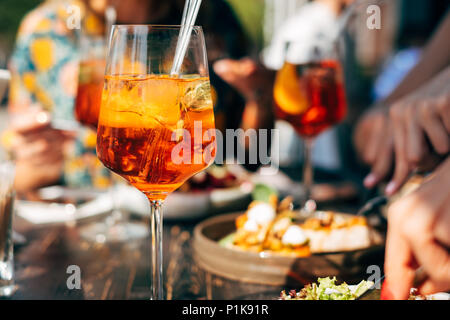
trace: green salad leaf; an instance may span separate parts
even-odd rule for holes
[[[292,290],[287,294],[283,291],[280,298],[283,300],[354,300],[367,290],[373,286],[373,282],[362,280],[357,286],[350,286],[344,282],[338,286],[336,283],[336,277],[331,278],[327,277],[325,278],[318,278],[318,282],[307,285],[301,290],[298,292]]]
[[[224,237],[218,241],[218,244],[223,247],[227,247],[232,244],[233,244],[235,236],[235,233],[232,233]]]
[[[252,192],[252,199],[257,201],[268,202],[269,202],[270,196],[273,195],[279,196],[277,190],[265,184],[256,184]]]

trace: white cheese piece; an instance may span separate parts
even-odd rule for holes
[[[258,230],[258,224],[253,220],[247,220],[244,225],[243,228],[245,230],[251,232],[257,232]]]
[[[271,222],[275,219],[276,213],[274,208],[270,205],[265,203],[261,203],[256,205],[250,209],[247,213],[248,220],[252,220],[255,222],[259,225],[263,225],[267,224]]]
[[[288,228],[284,234],[282,238],[282,243],[286,245],[301,245],[305,243],[308,239],[303,231],[303,229],[298,226],[294,225]]]

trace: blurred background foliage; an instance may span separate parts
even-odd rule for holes
[[[259,48],[263,45],[263,31],[264,5],[264,0],[227,0],[233,8],[245,31],[254,44]]]
[[[41,0],[0,0],[0,68],[4,66],[6,58],[10,53],[12,49],[17,30],[22,19],[25,14],[42,2]]]

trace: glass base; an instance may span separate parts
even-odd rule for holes
[[[86,240],[92,242],[103,243],[107,243],[124,242],[132,240],[141,239],[147,237],[149,234],[148,226],[143,223],[124,222],[120,222],[112,226],[109,226],[105,223],[97,223],[85,226],[81,228],[80,233],[81,237]]]

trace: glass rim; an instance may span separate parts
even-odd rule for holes
[[[155,24],[113,24],[112,28],[119,28],[138,27],[145,27],[149,28],[149,27],[157,29],[180,29],[183,25]],[[196,25],[195,25],[191,27],[195,30],[202,30],[202,26]]]

